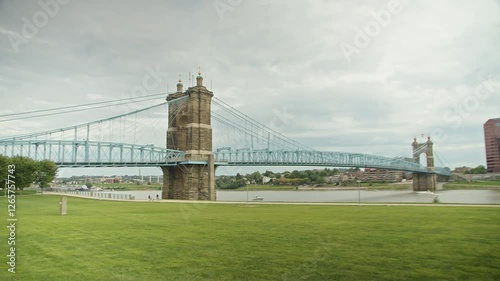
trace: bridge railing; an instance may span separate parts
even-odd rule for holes
[[[431,171],[417,163],[400,158],[392,158],[358,153],[336,152],[309,151],[305,150],[272,150],[262,149],[258,150],[246,149],[234,150],[227,148],[214,151],[214,158],[216,162],[227,162],[228,165],[252,166],[259,165],[263,165],[314,166],[348,167],[375,168],[427,173]],[[438,168],[435,173],[446,173],[444,169]]]
[[[155,147],[152,145],[139,145],[122,143],[81,141],[51,140],[14,140],[0,142],[0,154],[8,156],[23,156],[38,160],[44,159],[53,161],[60,166],[84,166],[88,164],[92,166],[112,166],[143,163],[155,164],[162,164],[170,162],[176,159],[180,159],[184,158],[184,152]]]

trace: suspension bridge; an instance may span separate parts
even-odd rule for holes
[[[436,175],[449,176],[451,171],[447,168],[434,167],[432,144],[430,141],[420,144],[414,141],[413,148],[413,157],[389,157],[358,153],[325,151],[319,151],[291,139],[248,116],[216,97],[202,85],[203,79],[200,74],[197,78],[197,85],[183,91],[183,84],[179,81],[176,92],[168,94],[167,99],[158,104],[107,118],[42,132],[22,134],[0,138],[0,154],[7,156],[23,156],[38,160],[46,159],[54,162],[60,167],[161,167],[164,173],[164,186],[169,186],[163,194],[163,198],[201,199],[214,200],[215,192],[209,190],[213,187],[215,166],[308,166],[373,168],[405,171],[424,176],[425,180]],[[422,153],[427,154],[427,166],[420,165],[418,156]]]

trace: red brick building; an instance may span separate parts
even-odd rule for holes
[[[496,118],[494,119],[489,119],[484,125],[484,131],[485,143],[486,155],[487,173],[500,173],[500,118]]]
[[[364,172],[360,177],[363,181],[390,181],[397,182],[401,181],[403,177],[403,171],[393,170],[378,169],[372,168],[366,168]]]

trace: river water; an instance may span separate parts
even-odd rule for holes
[[[500,204],[500,190],[444,190],[438,191],[434,194],[422,193],[418,193],[410,190],[398,191],[340,190],[327,190],[323,191],[248,191],[217,191],[217,201],[247,201],[247,195],[250,202],[256,196],[262,197],[264,202],[353,202],[374,203],[380,202],[393,203],[431,203],[436,196],[441,203],[480,204]],[[110,193],[121,194],[129,194],[135,197],[136,200],[147,200],[149,196],[156,198],[157,193],[161,198],[161,191],[115,191]]]
[[[434,194],[424,193],[419,193],[411,191],[379,191],[357,190],[330,190],[328,191],[248,191],[248,197],[250,201],[256,196],[263,197],[262,201],[285,202],[357,202],[374,203],[378,202],[397,203],[432,203],[436,195],[441,203],[489,204],[500,204],[500,190],[453,190],[439,191]],[[247,201],[247,192],[243,191],[217,191],[217,201]]]

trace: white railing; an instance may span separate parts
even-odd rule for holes
[[[135,200],[135,196],[134,196],[130,194],[121,194],[105,192],[95,191],[62,191],[63,193],[89,197],[99,198],[104,199],[125,200]]]

